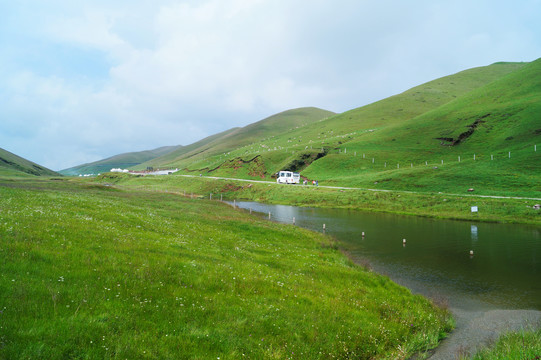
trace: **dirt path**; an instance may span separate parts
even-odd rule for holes
[[[426,195],[428,193],[400,190],[370,189],[371,188],[344,187],[332,186],[327,186],[321,185],[318,187],[324,188],[346,190],[356,190],[376,192],[384,192],[401,193]],[[541,201],[541,198],[520,197],[498,196],[483,195],[463,194],[440,193],[440,195],[460,197],[486,198],[501,199],[508,199],[531,200]],[[223,180],[236,181],[256,183],[262,183],[278,185],[275,181],[252,180],[246,179],[229,178],[221,177],[206,176],[184,175],[178,175],[177,176],[200,178],[199,177],[211,179]],[[282,184],[278,186],[288,186]],[[303,185],[296,185],[299,186],[305,186]],[[308,186],[314,186],[312,185],[305,185]]]

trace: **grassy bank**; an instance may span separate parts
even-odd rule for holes
[[[321,187],[294,185],[296,186],[259,183],[250,183],[237,181],[202,178],[188,178],[174,175],[162,177],[136,177],[129,175],[105,174],[97,179],[98,182],[114,184],[128,188],[135,188],[164,191],[193,193],[208,198],[212,192],[215,198],[221,195],[225,199],[244,199],[272,203],[289,204],[299,206],[308,206],[346,208],[373,211],[379,211],[427,217],[481,221],[533,224],[541,224],[541,211],[533,209],[533,205],[541,202],[537,200],[499,199],[449,195],[439,193],[417,194],[405,192],[393,192],[329,189]],[[471,212],[471,206],[477,206],[479,210],[476,214]]]
[[[100,358],[221,359],[326,358],[401,359],[433,346],[451,327],[448,313],[383,277],[355,266],[343,256],[329,238],[295,227],[259,220],[219,202],[187,198],[174,194],[136,190],[121,190],[97,184],[67,180],[0,180],[0,358]]]
[[[505,335],[492,346],[467,359],[470,360],[532,360],[541,359],[541,330],[535,331],[527,331]]]

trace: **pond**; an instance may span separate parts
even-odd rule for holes
[[[532,309],[541,310],[541,227],[531,226],[442,220],[340,209],[303,208],[291,206],[262,204],[253,202],[237,202],[237,206],[258,212],[267,219],[270,211],[272,220],[292,224],[294,217],[296,225],[321,232],[325,223],[327,234],[336,238],[355,263],[369,264],[374,270],[387,276],[417,293],[442,299],[452,307],[471,310],[496,308],[503,309]]]

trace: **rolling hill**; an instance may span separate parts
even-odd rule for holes
[[[541,137],[541,123],[538,117],[541,101],[541,59],[530,63],[499,63],[467,70],[428,82],[386,99],[340,114],[323,113],[306,121],[292,115],[307,109],[291,110],[217,137],[203,146],[193,145],[191,151],[175,157],[152,159],[153,164],[180,168],[182,172],[256,179],[269,179],[280,169],[301,170],[301,175],[309,179],[318,179],[321,184],[420,191],[425,192],[437,191],[462,192],[473,187],[478,194],[495,194],[538,195],[541,190],[537,177],[541,174],[540,164],[535,147]]]
[[[512,71],[428,111],[398,122],[388,123],[368,135],[356,137],[338,147],[338,153],[325,158],[306,171],[305,175],[318,178],[333,183],[339,182],[359,186],[368,186],[386,189],[397,189],[423,191],[463,192],[470,188],[487,195],[508,194],[531,196],[541,196],[539,177],[541,173],[541,163],[535,145],[541,142],[541,123],[539,116],[541,109],[541,59],[528,64],[497,63],[491,67],[512,68]],[[364,159],[344,155],[345,150],[351,152],[364,153]]]
[[[4,149],[0,148],[0,175],[5,176],[58,176],[59,174],[53,171],[35,163],[18,156]]]
[[[194,168],[199,171],[198,164],[204,163],[203,167],[208,167],[207,159],[211,159],[215,162],[219,162],[225,159],[231,159],[230,153],[242,148],[256,144],[281,134],[290,132],[296,129],[302,128],[323,120],[336,114],[332,112],[312,107],[288,110],[274,115],[244,127],[240,128],[234,128],[229,130],[206,138],[200,141],[162,157],[159,157],[135,167],[137,169],[143,169],[148,166],[159,167],[187,167]]]
[[[172,168],[179,159],[186,157],[191,157],[201,152],[204,152],[210,143],[226,137],[231,133],[237,130],[239,128],[233,128],[223,132],[210,136],[189,145],[181,147],[169,153],[147,161],[134,167],[134,169],[143,170],[148,167],[165,168]]]
[[[136,152],[125,153],[117,155],[101,160],[95,162],[89,163],[66,169],[60,171],[61,174],[69,176],[74,176],[88,174],[96,174],[109,171],[113,168],[127,168],[132,167],[149,160],[172,152],[182,148],[182,146],[165,146],[156,149]]]

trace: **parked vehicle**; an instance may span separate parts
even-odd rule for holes
[[[279,171],[277,179],[277,183],[288,184],[298,184],[300,181],[300,174],[295,172],[287,171]]]

